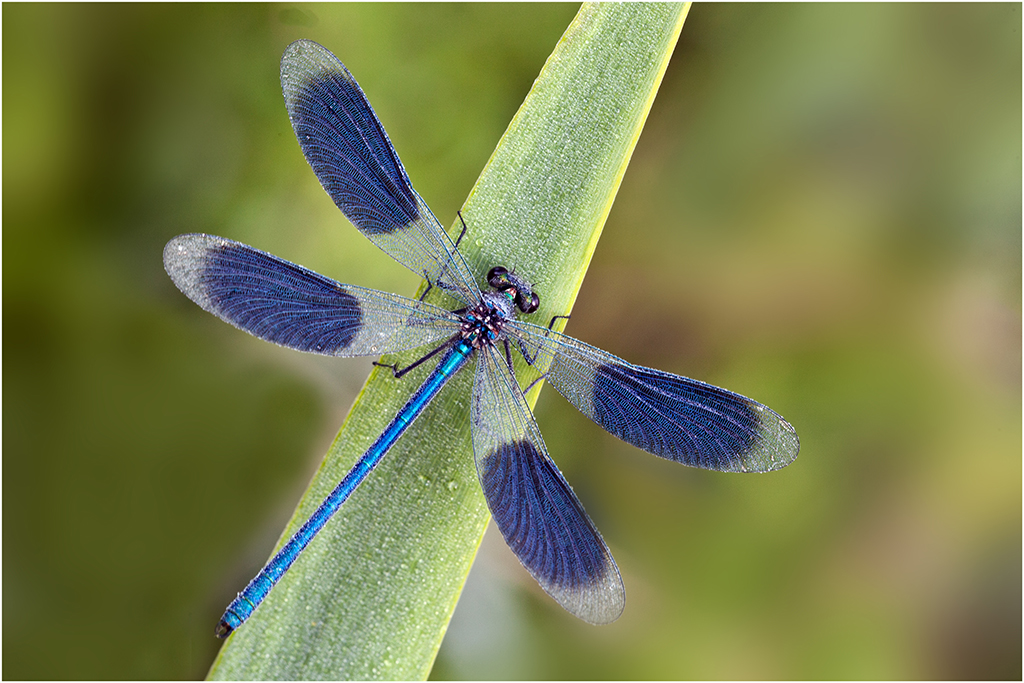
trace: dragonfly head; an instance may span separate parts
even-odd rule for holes
[[[539,296],[533,291],[530,284],[502,266],[495,266],[488,273],[487,280],[489,285],[496,290],[508,296],[523,313],[533,313],[539,306]]]

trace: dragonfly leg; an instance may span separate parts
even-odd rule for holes
[[[513,363],[510,350],[509,340],[507,338],[503,340],[503,344],[505,352],[507,364],[508,368],[514,377],[514,372]]]
[[[457,249],[461,241],[467,231],[467,226],[463,218],[460,210],[458,210],[457,215],[463,227],[458,237],[454,243],[454,244]]]
[[[434,284],[431,280],[426,270],[423,273],[424,278],[427,282],[428,286],[421,295],[418,300],[422,303],[428,293],[434,286]]]
[[[523,341],[519,340],[518,342],[520,351],[527,363],[532,366],[535,362],[540,351],[539,346],[536,352],[531,356]],[[565,315],[554,315],[548,325],[548,332],[552,331],[554,325],[556,320],[561,319],[569,320],[571,316]]]
[[[428,286],[421,295],[418,300],[422,302],[430,290],[436,286],[443,291],[450,292],[458,292],[457,288],[447,284],[439,277],[436,282],[432,282],[426,270],[422,275],[427,282]]]
[[[394,378],[398,379],[427,360],[436,355],[441,351],[450,347],[455,341],[461,337],[461,334],[457,334],[447,342],[432,350],[422,357],[403,368],[399,368],[397,363],[390,364],[386,364],[375,361],[373,363],[375,366],[388,368],[392,370]]]
[[[547,377],[549,373],[545,373],[539,377],[529,384],[526,388],[522,390],[523,395],[527,394],[537,383],[543,380]]]
[[[571,316],[567,315],[557,315],[552,317],[547,329],[550,331],[552,330],[556,320],[561,319],[569,320]]]

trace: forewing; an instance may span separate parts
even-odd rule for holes
[[[312,41],[300,40],[287,47],[281,62],[281,80],[288,114],[303,153],[325,190],[350,221],[367,237],[398,261],[435,285],[468,303],[477,302],[478,291],[471,273],[450,239],[426,205],[415,191],[384,129],[360,87],[346,67],[327,49]]]
[[[523,340],[523,348],[544,364],[550,362],[546,380],[580,411],[610,433],[650,453],[691,466],[714,470],[766,472],[782,468],[794,460],[799,450],[799,439],[791,424],[769,408],[744,396],[692,379],[628,363],[620,358],[567,336],[517,320],[505,329]]]
[[[478,475],[494,520],[509,546],[543,589],[569,612],[590,623],[601,624],[615,620],[623,611],[625,595],[618,569],[609,550],[572,490],[548,455],[539,431],[520,389],[500,352],[486,344],[479,353],[472,405],[472,431]]]
[[[249,246],[220,237],[200,234],[187,234],[173,238],[164,249],[165,269],[179,289],[202,308],[250,334],[273,343],[306,352],[337,356],[379,355],[409,349],[450,337],[460,330],[457,316],[439,307],[385,292],[342,284],[304,268]]]

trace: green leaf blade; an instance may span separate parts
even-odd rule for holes
[[[489,519],[476,474],[468,421],[472,376],[469,370],[455,377],[395,446],[293,566],[251,618],[224,645],[209,675],[217,679],[426,679]],[[542,298],[542,308],[529,319],[539,323],[569,312],[680,31],[689,5],[624,3],[584,5],[554,51],[485,168],[462,210],[469,229],[459,247],[481,284],[489,267],[504,264],[535,284]],[[299,527],[362,454],[432,369],[424,366],[395,381],[388,370],[374,370],[282,536],[282,543]],[[524,387],[543,371],[517,360],[517,372]],[[421,349],[395,358],[402,366],[423,354]],[[529,395],[534,404],[540,384]]]

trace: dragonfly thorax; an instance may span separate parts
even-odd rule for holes
[[[480,349],[483,345],[493,343],[501,337],[503,324],[515,317],[515,305],[512,298],[502,292],[484,292],[480,303],[464,315],[462,321],[462,337],[470,341],[474,347]]]
[[[470,341],[474,348],[480,348],[486,344],[492,344],[502,338],[502,328],[506,322],[515,318],[517,308],[525,313],[532,313],[539,305],[539,296],[531,290],[528,283],[501,267],[495,267],[488,273],[488,282],[496,291],[481,292],[481,302],[464,315],[462,321],[462,338]]]

